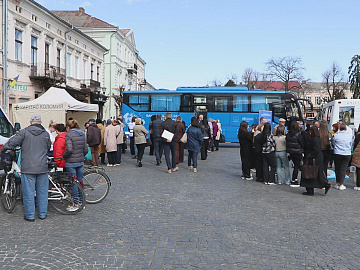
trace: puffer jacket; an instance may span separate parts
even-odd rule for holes
[[[48,162],[47,153],[51,145],[50,136],[43,126],[39,124],[33,124],[26,128],[19,131],[19,133],[11,137],[1,150],[2,153],[9,149],[14,150],[17,146],[21,146],[21,169],[22,173],[27,174],[41,174],[48,173]]]
[[[294,131],[295,130],[290,130],[286,136],[286,149],[287,153],[292,154],[301,154],[303,153],[303,149],[305,145],[303,137],[300,132]]]
[[[74,129],[76,128],[68,130],[70,131],[65,135],[66,145],[66,149],[63,155],[63,159],[64,158],[66,163],[75,163],[84,162],[85,155],[86,155],[88,151],[88,147],[86,143],[86,140],[84,131],[80,129]]]
[[[53,147],[53,152],[54,160],[57,164],[57,167],[61,168],[65,168],[65,160],[61,159],[56,159],[56,157],[61,158],[66,149],[66,141],[65,137],[67,133],[68,132],[66,132],[59,134],[55,139],[55,141]]]

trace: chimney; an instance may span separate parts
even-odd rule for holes
[[[85,13],[85,11],[83,7],[79,7],[79,11],[82,13]]]

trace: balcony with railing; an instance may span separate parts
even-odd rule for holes
[[[65,73],[65,69],[64,69],[54,66],[47,64],[49,63],[36,63],[35,65],[31,65],[31,72],[29,78],[35,80],[40,80],[47,81],[50,85],[55,84],[60,84],[65,82],[66,77]]]
[[[92,79],[83,79],[85,80],[81,80],[80,88],[82,89],[86,89],[99,88],[100,86],[100,82],[97,81]]]
[[[127,67],[128,73],[137,73],[137,70],[138,68],[136,64],[128,64]]]

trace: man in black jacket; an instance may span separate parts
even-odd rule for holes
[[[89,125],[87,128],[87,143],[89,146],[91,150],[92,159],[91,162],[92,165],[98,165],[99,157],[98,149],[101,142],[101,132],[100,128],[96,125],[96,123],[95,119],[91,119],[88,121]]]
[[[161,114],[157,115],[155,120],[150,123],[150,129],[152,129],[152,133],[154,149],[156,158],[157,165],[159,166],[161,162],[161,160],[163,149],[161,141],[162,128],[161,126],[163,121],[161,119]]]
[[[176,143],[177,135],[179,131],[177,123],[171,119],[172,117],[170,112],[167,112],[165,116],[165,121],[161,123],[161,133],[162,135],[165,129],[173,134],[174,134],[171,140],[163,138],[163,147],[165,158],[167,165],[168,169],[168,173],[171,173],[171,171],[178,171],[178,167],[176,165]],[[170,162],[170,151],[172,160]]]

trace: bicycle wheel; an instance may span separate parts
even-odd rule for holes
[[[10,213],[14,210],[16,203],[16,198],[17,194],[16,189],[15,176],[12,174],[6,174],[1,177],[1,192],[0,197],[2,208],[3,208],[5,212]],[[6,185],[6,181],[7,183],[7,187],[5,187]]]
[[[84,207],[85,203],[85,195],[83,187],[79,182],[75,181],[64,181],[54,182],[55,186],[50,181],[49,194],[49,200],[50,204],[54,207],[54,209],[63,214],[76,214],[81,211]]]
[[[106,174],[100,171],[92,170],[85,173],[83,177],[84,190],[86,198],[86,202],[90,204],[93,204],[101,202],[107,195],[109,191],[110,183]]]

